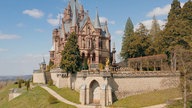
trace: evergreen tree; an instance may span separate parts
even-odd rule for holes
[[[148,36],[149,32],[149,31],[143,23],[141,23],[140,22],[139,27],[140,28],[136,29],[135,33],[139,36]]]
[[[128,50],[128,45],[129,45],[131,41],[130,40],[131,37],[134,33],[134,28],[133,24],[131,20],[131,18],[128,18],[127,22],[125,27],[124,34],[122,42],[121,55],[121,57],[125,60],[129,57]]]
[[[168,15],[168,21],[166,25],[165,24],[165,29],[163,31],[162,35],[163,37],[161,41],[160,42],[163,46],[164,53],[165,52],[169,50],[169,49],[173,49],[171,48],[179,44],[181,42],[179,42],[181,38],[180,37],[180,29],[181,31],[180,27],[182,22],[181,19],[181,9],[180,2],[177,0],[173,0],[173,4],[172,2],[171,7],[169,14]]]
[[[131,18],[129,17],[126,24],[124,32],[124,37],[129,36],[131,36],[134,32],[134,28]]]
[[[158,37],[157,36],[160,31],[160,26],[155,16],[153,16],[152,26],[150,32],[151,37],[152,35],[152,41],[156,38],[154,37]]]
[[[187,42],[188,46],[188,48],[191,48],[192,46],[192,40],[191,42],[192,38],[192,1],[190,0],[189,1],[185,3],[183,7],[181,12],[182,18],[182,24],[180,28],[181,28],[181,36],[182,36],[184,41]]]
[[[30,80],[26,81],[27,83],[26,82],[27,92],[29,90],[30,86]]]
[[[145,53],[146,49],[150,46],[149,40],[148,31],[145,26],[141,23],[139,27],[136,31],[132,36],[129,36],[129,40],[127,42],[127,47],[126,52],[127,50],[126,54],[127,53],[125,57],[128,59],[128,58],[132,58],[137,57],[144,56],[146,55],[146,51]]]
[[[60,65],[61,68],[68,73],[77,73],[75,72],[80,71],[82,63],[81,57],[78,44],[78,39],[77,35],[73,32],[69,37],[62,53],[62,59]]]

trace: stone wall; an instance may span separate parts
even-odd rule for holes
[[[178,86],[180,81],[179,78],[180,77],[141,77],[137,78],[111,78],[109,82],[111,86],[113,91],[117,98],[118,99],[124,98],[131,95],[142,93],[157,90],[167,89],[170,88],[174,88]]]
[[[41,72],[37,73],[33,73],[33,83],[46,84],[46,81],[44,72]]]
[[[118,99],[126,97],[132,95],[147,92],[157,90],[167,89],[170,88],[174,88],[178,86],[180,82],[180,77],[179,79],[180,74],[177,72],[178,73],[162,72],[146,72],[138,73],[140,72],[135,73],[129,72],[131,73],[109,73],[103,72],[97,73],[82,73],[82,72],[75,75],[69,75],[69,77],[66,77],[66,75],[58,75],[56,82],[56,86],[60,88],[64,87],[68,87],[77,90],[75,91],[80,91],[80,88],[83,86],[87,86],[87,89],[91,81],[96,80],[101,86],[104,84],[109,85],[112,89],[112,94]]]

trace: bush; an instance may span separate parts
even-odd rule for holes
[[[18,82],[18,88],[22,88],[22,81],[20,79]]]
[[[53,104],[58,103],[58,100],[54,97],[50,95],[48,99],[49,104]]]

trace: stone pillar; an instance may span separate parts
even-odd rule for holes
[[[161,59],[160,69],[161,68],[160,70],[163,71],[163,60]]]
[[[108,87],[108,94],[107,92],[108,96],[108,100],[106,104],[107,106],[112,105],[113,101],[112,100],[112,89],[109,85]]]
[[[156,71],[156,61],[154,61],[154,71]]]
[[[93,55],[91,53],[90,55],[90,64],[92,64],[92,61],[93,57],[92,59]]]
[[[106,85],[102,85],[101,89],[100,98],[100,102],[101,106],[104,106],[102,107],[106,106]]]
[[[86,103],[86,85],[85,84],[81,86],[80,93],[80,101],[82,105],[85,105]]]
[[[112,52],[113,54],[113,58],[112,65],[115,65],[116,63],[116,58],[115,60],[116,54],[115,56],[116,51],[115,47],[115,43],[113,43],[113,48]]]
[[[142,64],[142,61],[140,61],[140,71],[143,71],[142,66],[143,68]]]
[[[90,104],[90,89],[88,87],[86,90],[86,104]]]
[[[95,60],[96,64],[99,64],[99,54],[98,50],[95,54],[95,58],[96,56]]]

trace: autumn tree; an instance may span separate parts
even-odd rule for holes
[[[82,63],[81,57],[78,44],[78,38],[76,34],[76,33],[73,32],[69,37],[65,46],[64,45],[64,50],[62,52],[62,57],[61,61],[60,66],[63,70],[67,72],[67,74],[70,73],[75,73],[79,71],[80,71]]]

